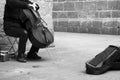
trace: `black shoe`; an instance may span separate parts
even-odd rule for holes
[[[27,61],[25,57],[26,56],[17,56],[16,60],[19,62],[21,62],[26,63]]]
[[[28,53],[27,58],[29,60],[40,60],[41,58],[42,57],[38,56],[36,52],[34,53],[30,54],[32,53]]]

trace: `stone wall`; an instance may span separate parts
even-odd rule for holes
[[[3,21],[4,10],[5,0],[1,0],[0,3],[0,27],[2,25]]]
[[[120,0],[53,0],[53,18],[54,30],[57,31],[71,32],[86,33],[104,34],[113,34],[115,35],[120,34],[120,4]]]

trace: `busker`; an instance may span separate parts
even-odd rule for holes
[[[4,26],[3,28],[6,34],[6,35],[19,38],[18,49],[18,54],[16,58],[16,60],[20,62],[24,62],[24,64],[27,60],[28,58],[28,60],[31,59],[29,60],[34,59],[41,59],[41,57],[37,55],[37,54],[39,50],[40,49],[32,45],[30,51],[28,52],[26,57],[25,58],[26,43],[28,39],[28,34],[25,24],[23,23],[22,22],[20,18],[21,13],[22,15],[23,9],[28,9],[32,8],[36,10],[40,9],[39,8],[38,4],[32,2],[28,0],[6,0],[4,15]]]

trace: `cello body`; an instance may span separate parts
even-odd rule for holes
[[[39,12],[31,9],[24,9],[23,11],[24,17],[22,18],[26,19],[22,21],[26,23],[25,24],[27,28],[29,39],[33,46],[34,45],[36,47],[40,48],[44,48],[49,46],[50,44],[54,42],[54,38],[52,33],[51,33],[47,27],[46,28],[42,21],[42,18],[41,18],[39,13],[37,13]],[[25,17],[27,18],[24,18]]]

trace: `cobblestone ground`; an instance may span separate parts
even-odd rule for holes
[[[120,71],[109,71],[104,74],[100,75],[89,75],[85,73],[85,62],[90,59],[103,50],[109,45],[111,44],[114,45],[119,45],[120,41],[120,36],[112,35],[105,35],[89,34],[71,33],[55,32],[55,47],[48,48],[46,49],[42,49],[39,51],[39,55],[43,58],[41,61],[29,61],[26,63],[20,63],[14,60],[12,60],[5,62],[0,62],[0,80],[120,80],[120,75],[119,77]],[[29,49],[29,44],[28,47]]]

